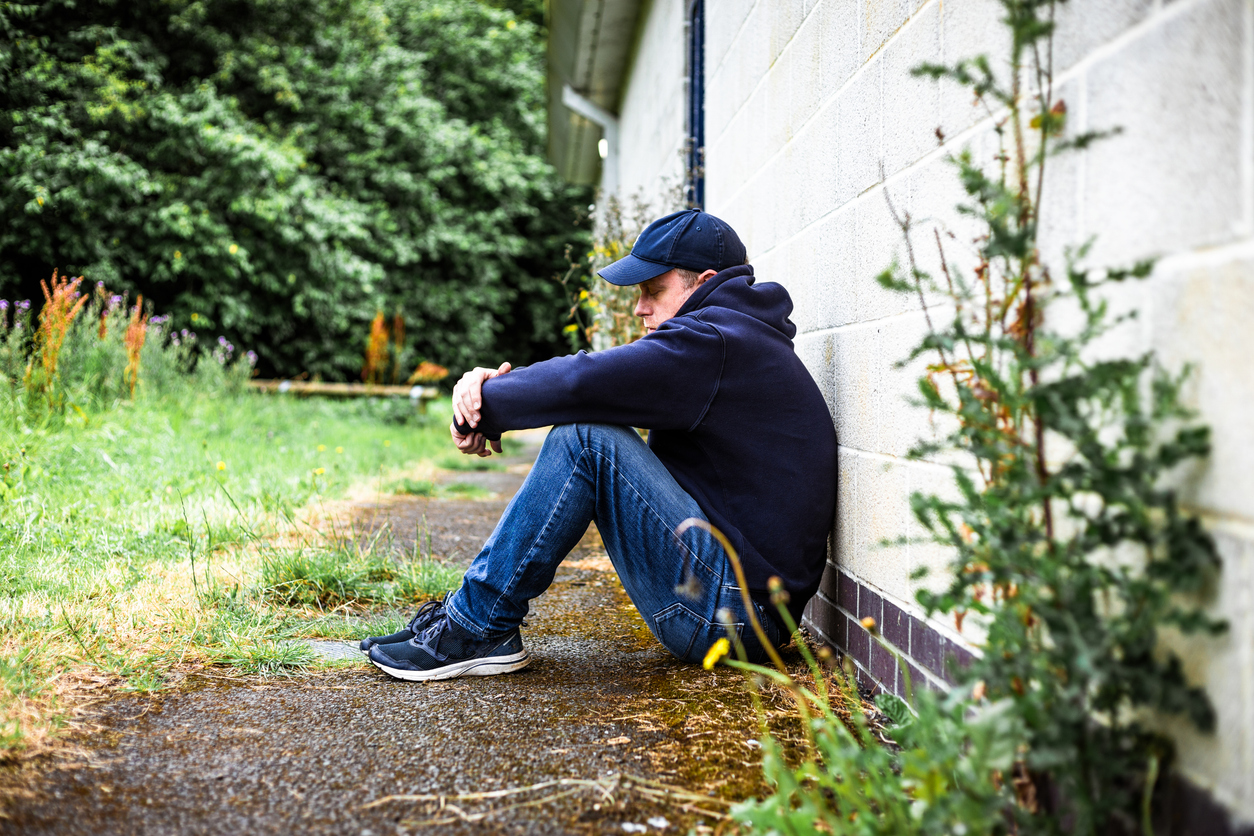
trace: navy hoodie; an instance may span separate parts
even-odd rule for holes
[[[630,344],[591,354],[582,352],[511,371],[484,383],[480,425],[473,430],[495,440],[503,431],[577,422],[616,424],[649,429],[649,446],[668,470],[737,549],[756,600],[765,600],[768,578],[779,575],[791,595],[791,609],[795,616],[817,589],[825,563],[826,541],[833,519],[837,474],[835,429],[818,387],[793,350],[792,302],[786,290],[777,283],[755,284],[751,266],[727,268],[699,286],[678,312],[654,332]]]

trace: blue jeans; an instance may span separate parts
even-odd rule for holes
[[[449,616],[462,627],[486,638],[518,627],[528,611],[528,602],[549,588],[560,563],[581,538],[591,520],[595,522],[622,584],[654,636],[677,658],[699,662],[716,639],[728,635],[715,613],[725,607],[752,660],[759,661],[766,656],[749,623],[731,563],[717,541],[704,530],[691,528],[678,540],[673,532],[687,517],[706,518],[694,499],[679,486],[661,462],[633,430],[618,425],[572,424],[552,428],[530,473],[448,603]],[[755,602],[755,614],[775,646],[786,639],[780,626]]]

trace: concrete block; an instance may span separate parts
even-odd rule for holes
[[[927,320],[921,312],[885,322],[882,329],[879,351],[884,370],[881,381],[879,440],[882,453],[904,458],[912,447],[922,440],[937,440],[954,426],[945,416],[936,414],[915,404],[919,399],[918,380],[927,374],[926,365],[936,362],[937,356],[931,352],[917,358],[904,367],[898,368],[897,363],[905,360],[928,333]],[[931,314],[933,324],[940,328],[948,317],[948,311],[933,310]]]
[[[918,307],[918,302],[910,296],[883,289],[875,278],[895,261],[904,265],[906,261],[902,231],[895,221],[881,192],[875,192],[858,201],[854,210],[855,224],[855,250],[857,279],[859,283],[857,319],[863,322],[900,314]],[[909,202],[908,181],[892,187],[891,193],[895,205]]]
[[[943,62],[949,65],[983,54],[987,56],[998,78],[1004,81],[1009,75],[1010,38],[1006,28],[1001,22],[1003,12],[999,0],[962,0],[962,2],[946,2],[942,11]],[[986,110],[974,101],[970,90],[952,81],[943,80],[939,90],[942,128],[945,134],[952,137],[986,117]]]
[[[750,91],[739,89],[735,83],[734,75],[736,71],[734,65],[723,64],[707,76],[705,95],[705,128],[707,145],[711,144],[723,135],[735,115],[745,103]]]
[[[1214,638],[1169,639],[1168,644],[1182,657],[1189,681],[1204,685],[1216,713],[1217,734],[1203,734],[1181,717],[1160,717],[1161,728],[1177,741],[1179,755],[1178,768],[1187,778],[1208,791],[1238,819],[1254,820],[1254,730],[1249,719],[1254,716],[1254,541],[1247,539],[1250,531],[1246,528],[1215,534],[1223,565],[1211,612],[1229,620],[1228,634]]]
[[[723,0],[718,7],[718,13],[707,16],[705,33],[706,67],[717,72],[729,64],[729,55],[739,37],[743,38],[742,28],[748,15],[754,4],[754,0]]]
[[[816,255],[814,304],[818,310],[815,320],[816,327],[834,327],[856,322],[858,297],[862,288],[856,265],[855,230],[853,212],[843,211],[829,215],[816,225],[813,241]]]
[[[910,591],[901,596],[903,600],[914,601],[918,590],[925,589],[937,594],[948,588],[951,578],[950,565],[954,558],[954,550],[931,541],[929,533],[910,513],[906,528],[906,534],[911,540],[909,551],[909,570],[912,575],[918,571],[926,572],[920,579],[910,581]],[[935,465],[913,464],[908,467],[908,490],[910,494],[917,492],[927,495],[936,495],[948,498],[955,498],[957,494],[952,473],[948,468]]]
[[[831,334],[800,336],[795,343],[798,355],[809,370],[825,400],[829,413],[834,413],[834,381],[832,369],[833,342]]]
[[[849,83],[837,99],[837,190],[835,203],[840,206],[879,182],[882,160],[882,61],[876,60],[866,65]]]
[[[842,444],[864,451],[876,451],[879,446],[879,427],[882,410],[881,388],[884,369],[881,361],[880,340],[877,327],[871,326],[837,331],[832,334],[833,352],[834,422]]]
[[[792,58],[791,51],[771,68],[766,77],[767,122],[760,126],[759,138],[769,155],[773,155],[793,137],[792,106],[793,92],[790,85],[789,66]]]
[[[771,61],[775,62],[788,48],[805,17],[806,12],[804,0],[775,0],[764,4],[769,10],[769,31],[768,40]]]
[[[906,21],[909,14],[906,0],[865,0],[861,10],[863,21],[862,26],[863,38],[862,47],[864,56],[868,57],[877,51],[894,36]]]
[[[922,62],[936,63],[941,60],[939,4],[931,4],[914,17],[884,49],[883,62],[883,152],[885,173],[889,176],[913,163],[937,145],[935,132],[940,123],[939,81],[911,76],[910,70]]]
[[[843,446],[838,453],[838,485],[835,530],[837,563],[844,571],[852,572],[855,556],[855,546],[857,539],[858,516],[857,469],[857,453]],[[846,589],[842,584],[842,595]],[[856,595],[856,589],[849,593]]]
[[[812,226],[787,244],[790,255],[787,281],[783,282],[788,289],[793,302],[793,309],[790,318],[797,327],[799,334],[805,334],[822,328],[823,311],[819,302],[821,287],[819,257],[817,245],[819,230]]]
[[[769,143],[763,141],[763,137],[769,128],[769,98],[767,89],[765,85],[755,91],[749,102],[748,119],[746,125],[746,140],[749,144],[749,151],[745,157],[749,172],[756,172],[766,163],[772,152]]]
[[[819,146],[819,132],[813,120],[803,130],[802,134],[789,145],[791,157],[790,168],[795,178],[795,188],[791,189],[793,214],[793,230],[807,229],[830,208],[826,204],[822,174],[831,164]]]
[[[792,91],[792,122],[795,133],[812,118],[820,103],[822,91],[822,60],[821,49],[822,37],[820,16],[816,14],[807,18],[797,32],[789,48],[789,86]]]
[[[1153,254],[1163,254],[1232,241],[1242,229],[1242,179],[1238,176],[1245,153],[1241,138],[1244,15],[1246,4],[1240,0],[1210,0],[1184,11],[1129,44],[1088,71],[1088,128],[1123,127],[1123,135],[1095,145],[1087,153],[1084,196],[1088,233],[1098,236],[1093,256],[1097,263],[1123,262]]]
[[[824,103],[833,98],[863,62],[860,35],[859,0],[822,0],[816,10],[820,32],[820,55],[821,63],[820,86],[820,98]]]
[[[969,281],[974,281],[974,266],[980,262],[976,240],[980,232],[979,226],[970,216],[959,213],[957,207],[968,200],[959,178],[957,168],[943,155],[939,155],[911,171],[904,209],[911,215],[913,246],[917,265],[940,285],[945,286],[945,268],[955,277],[961,274]],[[941,296],[928,296],[929,304],[941,304]],[[937,243],[938,236],[944,251],[943,260]],[[895,203],[899,190],[892,189]]]
[[[770,27],[770,4],[759,2],[753,6],[745,26],[745,50],[741,57],[741,73],[739,87],[743,90],[754,90],[773,64],[774,57],[771,52],[769,39],[761,35]]]
[[[839,108],[835,101],[830,101],[818,110],[807,125],[804,138],[816,164],[812,174],[816,205],[816,218],[827,214],[841,205],[838,194],[839,168]]]
[[[906,467],[861,455],[858,459],[858,514],[855,553],[847,568],[860,580],[898,598],[910,597],[910,563],[906,546],[883,544],[898,538],[906,530],[909,513]]]
[[[1187,269],[1162,275],[1145,287],[1128,287],[1124,291],[1135,300],[1150,299],[1144,323],[1161,360],[1168,369],[1180,369],[1187,363],[1195,364],[1195,372],[1184,393],[1212,431],[1212,453],[1207,461],[1183,474],[1185,495],[1189,502],[1220,514],[1254,522],[1254,376],[1249,369],[1254,345],[1254,260],[1240,259],[1216,266]]]
[[[1150,15],[1155,7],[1153,0],[1101,0],[1101,2],[1075,2],[1059,4],[1055,11],[1054,66],[1056,75],[1064,72],[1097,48],[1109,42]]]
[[[1065,278],[1067,248],[1077,248],[1084,243],[1083,222],[1081,212],[1082,156],[1073,152],[1050,158],[1046,165],[1043,192],[1040,198],[1040,221],[1038,242],[1042,260],[1061,281]],[[1070,109],[1082,100],[1083,87],[1077,80],[1057,86],[1055,100],[1065,102]],[[1066,131],[1066,136],[1074,136],[1082,130],[1078,119],[1071,119]]]

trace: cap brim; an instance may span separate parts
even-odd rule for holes
[[[628,286],[638,284],[673,269],[669,266],[646,260],[630,254],[598,271],[598,275],[608,282],[618,286]]]

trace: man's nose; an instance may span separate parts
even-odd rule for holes
[[[650,314],[650,310],[646,305],[642,294],[637,301],[634,310],[634,315],[638,317],[644,317]]]

